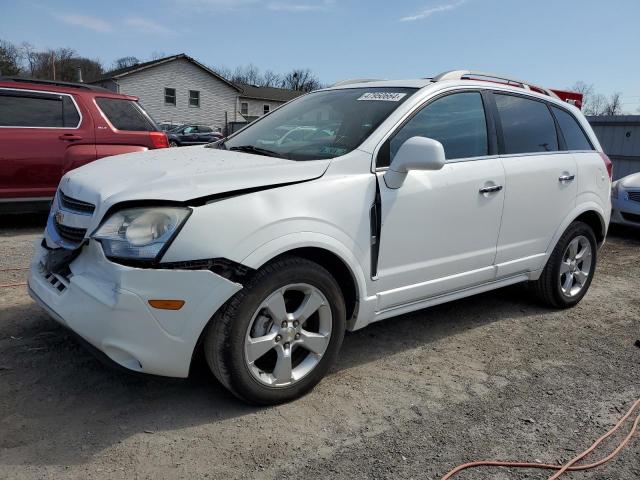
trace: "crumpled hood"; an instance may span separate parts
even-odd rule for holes
[[[636,173],[625,177],[619,180],[621,185],[625,188],[640,188],[640,173]]]
[[[195,146],[178,148],[164,149],[120,155],[101,159],[67,173],[60,182],[61,189],[67,196],[95,204],[102,213],[116,203],[135,200],[162,200],[184,202],[198,198],[245,189],[309,180],[323,176],[331,160],[295,161],[251,154]]]

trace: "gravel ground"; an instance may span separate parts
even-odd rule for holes
[[[224,390],[200,364],[190,380],[174,380],[136,376],[110,369],[97,361],[31,301],[23,288],[0,289],[0,478],[129,478],[228,478],[437,479],[458,463],[485,458],[566,462],[608,429],[640,394],[640,349],[633,345],[640,336],[640,232],[615,229],[603,250],[591,290],[577,308],[557,312],[536,306],[523,287],[511,287],[381,322],[346,337],[337,367],[311,394],[291,404],[259,409],[243,405]],[[40,232],[43,216],[0,217],[0,269],[27,266],[32,244]],[[616,460],[593,472],[570,474],[568,478],[601,479],[640,479],[640,438],[636,438]],[[462,473],[460,479],[547,479],[545,472],[484,469]],[[0,284],[24,281],[25,272],[0,273]]]

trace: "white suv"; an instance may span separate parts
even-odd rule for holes
[[[186,378],[195,354],[202,348],[213,374],[240,399],[257,404],[270,404],[298,397],[319,382],[337,358],[345,330],[355,330],[382,319],[519,282],[528,282],[547,305],[560,308],[576,305],[587,292],[595,270],[598,247],[604,242],[610,215],[610,164],[582,113],[549,91],[523,82],[457,70],[430,79],[344,83],[297,98],[226,139],[211,145],[122,155],[98,161],[68,173],[60,183],[43,238],[32,264],[28,285],[32,296],[53,316],[122,367],[141,372]],[[274,142],[284,128],[313,132],[294,141]]]

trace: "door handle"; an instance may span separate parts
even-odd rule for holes
[[[60,141],[61,140],[68,141],[77,141],[82,140],[82,137],[78,135],[74,134],[63,134],[59,136]]]
[[[562,183],[568,183],[574,180],[575,179],[575,175],[561,175],[558,180]]]
[[[484,187],[479,190],[480,195],[481,194],[487,194],[497,192],[501,190],[502,190],[503,186],[501,185],[493,185],[495,186]]]

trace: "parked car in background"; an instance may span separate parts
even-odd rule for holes
[[[223,136],[220,132],[214,131],[211,127],[199,125],[183,125],[167,132],[168,139],[170,147],[176,147],[180,146],[204,144],[214,142],[220,140]]]
[[[612,183],[612,210],[611,221],[614,223],[632,226],[636,227],[640,227],[640,173],[633,173]]]
[[[467,71],[452,71],[427,79],[349,83],[300,96],[226,139],[203,147],[124,155],[83,167],[63,177],[49,217],[42,244],[37,246],[28,280],[31,296],[52,315],[115,362],[134,371],[186,378],[194,358],[202,353],[219,381],[242,400],[265,405],[291,400],[313,388],[335,363],[346,330],[357,330],[373,322],[520,282],[529,282],[542,303],[554,308],[574,307],[588,291],[609,223],[611,165],[583,114],[547,89]],[[322,131],[328,119],[336,124],[326,136],[263,146],[294,124]]]
[[[168,147],[167,136],[158,129],[154,122],[139,104],[136,97],[117,94],[98,87],[82,84],[14,78],[0,78],[0,210],[12,212],[34,210],[48,206],[63,175],[73,169],[106,156]]]

